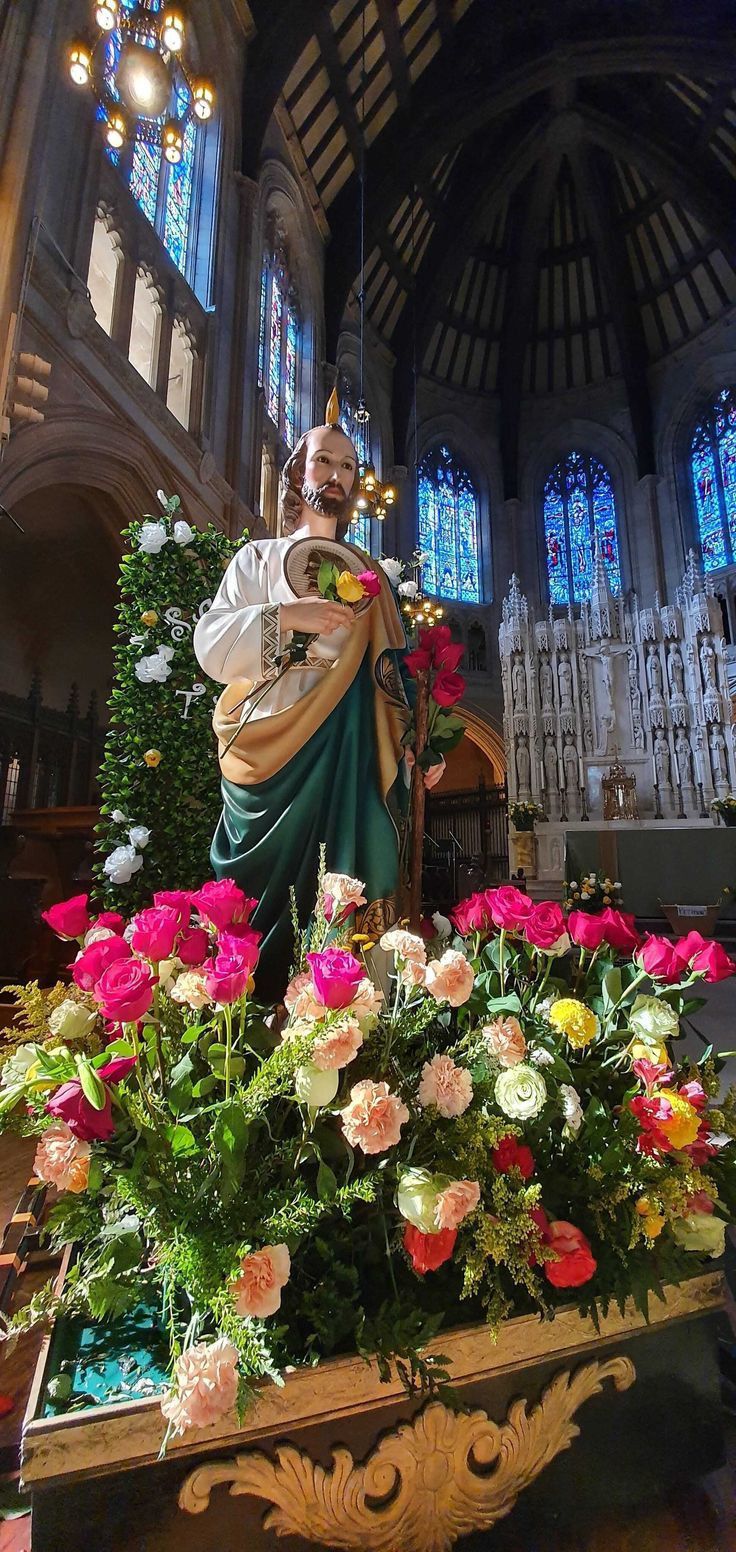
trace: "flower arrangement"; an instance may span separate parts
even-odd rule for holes
[[[620,881],[614,881],[602,872],[592,872],[587,875],[583,875],[579,881],[573,880],[568,881],[566,887],[567,893],[564,903],[566,910],[585,910],[595,912],[613,907],[620,911],[622,885]]]
[[[562,1301],[590,1314],[633,1296],[639,1307],[723,1248],[726,1223],[736,1208],[736,1092],[720,1098],[717,1057],[678,1058],[679,1017],[700,982],[720,980],[736,970],[723,948],[692,933],[679,942],[637,936],[630,920],[611,907],[597,915],[532,900],[509,885],[464,899],[430,942],[399,925],[380,939],[392,967],[386,990],[372,968],[372,952],[352,930],[353,912],[363,901],[362,881],[326,871],[310,928],[298,934],[295,970],[281,1009],[268,1012],[253,999],[260,940],[249,921],[255,904],[228,878],[191,890],[163,891],[127,922],[113,911],[92,916],[86,895],[49,910],[48,924],[75,949],[69,986],[17,989],[26,1028],[5,1045],[0,1073],[0,1125],[38,1136],[35,1172],[59,1192],[48,1226],[54,1242],[77,1241],[77,1258],[61,1292],[45,1289],[9,1323],[12,1331],[62,1310],[111,1320],[144,1300],[171,1340],[171,1380],[161,1403],[167,1430],[180,1434],[246,1405],[252,1381],[346,1350],[398,1366],[409,1384],[431,1389],[445,1380],[442,1360],[423,1351],[440,1327],[484,1317],[495,1327],[510,1314],[535,1310],[548,1319]]]
[[[513,802],[509,804],[508,811],[510,822],[517,831],[524,832],[533,831],[536,821],[543,821],[546,817],[544,809],[532,800],[522,802]]]
[[[730,793],[722,798],[717,798],[712,801],[710,806],[712,811],[716,813],[722,817],[726,825],[736,825],[736,794]]]
[[[404,656],[404,664],[409,675],[427,688],[428,696],[426,738],[418,756],[418,767],[425,772],[442,761],[445,755],[459,743],[464,734],[464,724],[454,709],[466,690],[466,681],[458,670],[464,651],[462,643],[454,643],[449,625],[436,624],[418,629],[416,645]],[[407,736],[407,747],[413,748],[417,730],[413,725]]]

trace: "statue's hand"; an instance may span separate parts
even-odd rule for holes
[[[280,628],[282,632],[301,632],[320,635],[330,635],[341,628],[352,629],[355,623],[355,615],[348,606],[330,601],[316,595],[306,597],[295,602],[280,605]]]
[[[440,762],[431,766],[424,774],[424,785],[426,790],[431,790],[439,783],[446,769],[446,763],[443,757]],[[407,768],[410,773],[415,763],[415,757],[413,749],[410,747],[405,748],[405,759]]]

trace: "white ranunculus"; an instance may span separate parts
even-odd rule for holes
[[[672,1229],[673,1237],[680,1246],[686,1250],[706,1254],[715,1259],[724,1254],[726,1223],[715,1215],[701,1212],[695,1212],[673,1222]]]
[[[139,549],[147,554],[156,555],[168,541],[169,536],[165,524],[161,522],[144,522],[141,527],[138,544]]]
[[[406,580],[398,584],[398,594],[402,597],[412,600],[416,597],[419,590],[418,584],[413,580]]]
[[[311,1064],[307,1064],[297,1069],[295,1076],[295,1088],[297,1097],[301,1103],[307,1104],[311,1109],[327,1105],[335,1098],[339,1085],[340,1075],[338,1070],[322,1070]]]
[[[514,1120],[530,1120],[541,1112],[547,1098],[547,1089],[545,1081],[540,1072],[526,1063],[520,1063],[502,1071],[496,1081],[494,1093],[496,1102],[507,1117]]]
[[[173,538],[175,543],[182,546],[190,543],[194,537],[195,531],[185,520],[181,519],[174,523],[173,532]]]
[[[129,882],[132,875],[143,866],[143,858],[136,851],[134,845],[123,845],[114,849],[112,853],[106,858],[104,865],[104,871],[113,883],[121,884]]]
[[[438,936],[444,938],[451,936],[453,930],[451,921],[439,912],[434,912],[432,916],[432,921]]]
[[[53,1034],[65,1041],[81,1038],[89,1031],[96,1018],[96,1013],[87,1009],[84,1005],[66,998],[49,1016],[49,1028]]]
[[[397,586],[401,577],[404,563],[400,559],[394,558],[384,558],[380,562],[382,568],[388,577],[393,586]]]
[[[145,684],[157,682],[164,683],[172,672],[170,662],[174,650],[169,647],[160,647],[155,653],[142,657],[135,666],[135,673],[140,682]]]
[[[583,1112],[579,1094],[572,1084],[561,1084],[559,1090],[562,1103],[562,1107],[566,1125],[573,1135],[577,1134],[582,1124],[583,1118]]]
[[[679,1018],[673,1009],[661,999],[652,996],[638,995],[629,1016],[631,1030],[644,1041],[665,1041],[676,1037],[679,1032]]]
[[[145,848],[149,841],[151,836],[151,831],[145,825],[135,825],[130,828],[129,833],[130,842],[136,849],[141,850]]]

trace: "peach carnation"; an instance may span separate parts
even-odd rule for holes
[[[454,950],[447,950],[439,960],[432,961],[427,967],[426,988],[437,1002],[446,1002],[453,1007],[457,1007],[465,1003],[470,996],[474,981],[474,973],[471,965],[461,952]]]
[[[349,1145],[359,1147],[366,1154],[380,1153],[399,1142],[401,1128],[409,1119],[409,1111],[400,1099],[391,1093],[386,1083],[363,1079],[351,1089],[350,1102],[341,1112],[344,1133]]]
[[[281,1303],[281,1292],[289,1278],[291,1265],[288,1247],[283,1243],[273,1246],[267,1246],[244,1257],[241,1261],[241,1271],[237,1279],[230,1284],[230,1291],[233,1295],[237,1314],[244,1317],[264,1318],[277,1312]]]
[[[87,1189],[91,1150],[89,1142],[76,1137],[65,1121],[60,1121],[47,1128],[39,1141],[34,1161],[34,1172],[40,1180],[59,1189],[78,1194]]]
[[[326,907],[329,900],[330,906],[329,911],[326,910],[327,919],[331,920],[337,907],[337,915],[345,915],[349,910],[357,908],[366,904],[366,898],[363,893],[364,883],[358,879],[346,874],[325,872],[322,883],[323,895]]]
[[[392,952],[397,958],[407,962],[412,961],[422,965],[426,963],[426,949],[424,941],[421,937],[401,929],[391,929],[383,934],[379,941],[379,947],[388,952]]]
[[[237,1398],[238,1382],[237,1366],[238,1354],[233,1344],[221,1336],[214,1342],[201,1342],[192,1346],[177,1359],[174,1370],[175,1389],[161,1401],[161,1411],[171,1425],[174,1435],[185,1433],[189,1429],[209,1426],[233,1409]]]
[[[335,1023],[328,1026],[315,1043],[311,1056],[312,1064],[322,1070],[335,1070],[347,1066],[356,1056],[363,1043],[363,1033],[357,1019],[349,1014]]]
[[[204,976],[199,968],[194,968],[183,971],[177,978],[169,993],[173,1001],[189,1006],[192,1010],[198,1010],[210,1004],[212,1000],[207,990]]]
[[[365,1033],[366,1026],[373,1023],[383,1004],[383,992],[372,981],[369,977],[364,977],[359,983],[350,1006],[350,1010],[360,1021]]]
[[[435,1206],[435,1216],[438,1230],[456,1230],[466,1216],[478,1206],[480,1199],[480,1188],[478,1182],[464,1180],[452,1182],[444,1189],[438,1193]]]
[[[510,1068],[523,1060],[526,1054],[527,1044],[519,1022],[514,1016],[494,1020],[491,1024],[483,1027],[481,1034],[488,1049],[504,1068]]]
[[[472,1078],[467,1070],[456,1065],[449,1056],[437,1053],[423,1065],[417,1099],[422,1107],[435,1106],[440,1114],[447,1118],[460,1116],[468,1108],[473,1096]]]
[[[287,988],[284,997],[284,1003],[290,1015],[297,1019],[318,1019],[324,1016],[325,1009],[321,1003],[317,1000],[311,974],[306,970],[296,975]]]

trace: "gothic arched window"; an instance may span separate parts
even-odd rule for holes
[[[703,560],[704,571],[716,570],[736,561],[736,388],[723,388],[696,427],[691,443],[690,466]]]
[[[544,489],[544,524],[550,599],[552,604],[581,603],[590,597],[596,550],[599,546],[612,594],[619,595],[621,591],[620,559],[614,493],[610,473],[597,458],[573,451],[558,463],[548,476]]]
[[[108,157],[118,167],[140,209],[154,228],[173,261],[185,277],[190,266],[194,220],[194,191],[197,162],[206,132],[204,125],[191,115],[192,93],[182,69],[176,63],[173,67],[173,90],[164,116],[182,120],[186,112],[190,113],[184,133],[181,161],[173,166],[163,157],[161,145],[150,145],[138,140],[119,152],[106,147]],[[115,75],[121,47],[121,31],[116,28],[109,33],[105,43],[105,76],[107,88],[114,99],[118,97]],[[161,9],[162,0],[147,0],[147,9],[155,13]],[[135,11],[137,0],[120,0],[125,11]],[[104,110],[100,108],[97,115],[104,118]]]
[[[289,447],[293,447],[299,436],[298,394],[299,362],[301,331],[295,291],[290,279],[284,251],[280,250],[264,257],[261,279],[259,346],[259,384],[263,388],[267,413]]]
[[[350,399],[342,404],[340,416],[340,427],[354,444],[360,468],[365,468],[370,460],[369,432],[368,423],[356,420],[354,405]],[[369,513],[361,513],[358,517],[352,519],[347,535],[347,540],[371,554],[371,519]]]
[[[418,546],[425,558],[422,572],[423,588],[427,593],[468,603],[481,602],[478,526],[479,510],[478,496],[469,474],[444,444],[427,453],[420,466],[418,482]]]

